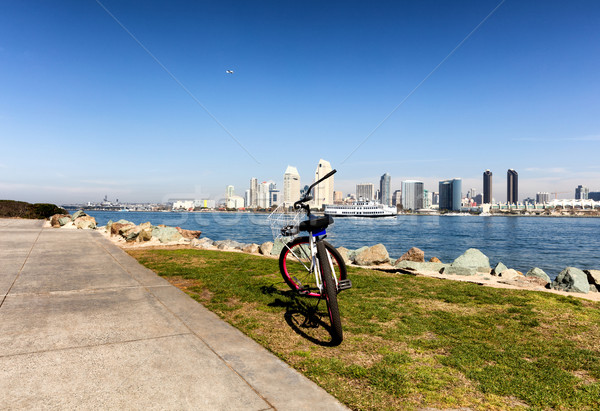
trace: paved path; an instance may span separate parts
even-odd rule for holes
[[[94,231],[42,228],[42,221],[0,219],[0,403],[3,409],[51,408],[56,409],[220,409],[224,410],[309,409],[344,409],[342,405],[324,391],[166,281],[140,265],[119,248]]]

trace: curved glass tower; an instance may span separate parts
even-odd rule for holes
[[[518,201],[518,173],[513,169],[509,169],[507,172],[507,204],[516,204]]]

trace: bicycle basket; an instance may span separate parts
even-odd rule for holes
[[[281,204],[269,215],[267,219],[271,228],[272,233],[274,240],[281,239],[285,239],[287,242],[294,238],[298,235],[299,231],[298,227],[301,220],[305,213],[304,210],[289,210],[289,206]]]

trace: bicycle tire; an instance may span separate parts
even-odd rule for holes
[[[332,338],[332,343],[336,345],[342,342],[343,338],[343,333],[337,298],[337,290],[330,264],[327,255],[326,246],[321,242],[317,242],[317,257],[319,261],[322,283],[323,281],[323,292],[327,305],[331,328],[330,331]]]
[[[303,292],[304,295],[312,297],[321,297],[320,292],[316,286],[314,277],[314,273],[310,271],[310,253],[308,250],[309,238],[305,236],[296,238],[296,239],[284,246],[280,254],[279,261],[280,272],[285,282],[292,290]],[[347,277],[347,269],[343,259],[339,252],[330,244],[326,241],[322,241],[327,251],[334,260],[334,269],[337,269],[336,274],[338,280],[345,280]]]

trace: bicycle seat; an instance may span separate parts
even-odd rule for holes
[[[333,223],[333,218],[328,215],[320,217],[303,221],[299,225],[299,231],[306,231],[310,233],[323,231],[331,224]]]

